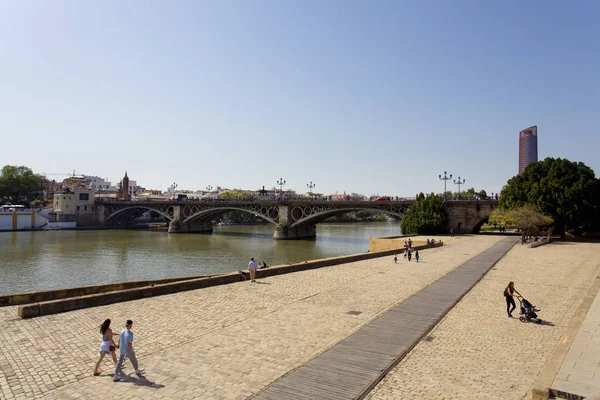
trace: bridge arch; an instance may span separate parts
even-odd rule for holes
[[[183,216],[182,224],[186,224],[198,220],[212,220],[225,213],[231,211],[239,211],[248,213],[256,216],[272,224],[277,225],[279,221],[279,212],[277,208],[264,206],[262,207],[255,207],[247,208],[231,206],[223,206],[221,207],[214,207],[196,210],[192,207],[189,209],[182,210],[182,218]]]
[[[174,218],[174,211],[173,207],[151,207],[143,205],[133,205],[125,208],[107,209],[106,212],[107,216],[105,221],[108,222],[114,221],[120,217],[124,215],[133,211],[140,210],[152,211],[156,212],[165,218],[169,221],[172,221]]]
[[[487,215],[486,217],[477,222],[473,227],[471,233],[479,233],[482,225],[485,223],[488,223],[489,219],[489,218]]]
[[[290,212],[290,216],[293,221],[289,228],[295,228],[299,226],[309,224],[314,225],[331,217],[351,212],[364,211],[369,211],[382,213],[400,218],[402,217],[408,208],[389,209],[383,208],[350,207],[346,208],[330,209],[307,213],[306,210],[299,207],[294,207]]]

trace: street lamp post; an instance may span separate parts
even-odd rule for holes
[[[315,186],[316,185],[312,183],[312,180],[307,186],[309,189],[309,198],[312,198],[312,190]]]
[[[444,177],[441,176],[443,175],[439,175],[439,179],[444,181],[444,191],[443,196],[445,202],[446,200],[446,187],[447,181],[452,179],[452,174],[451,174],[448,176],[446,171],[444,171]]]
[[[176,198],[175,197],[176,189],[178,186],[175,181],[174,183],[173,181],[172,185],[173,191],[172,195],[172,199]]]
[[[210,195],[213,188],[211,185],[208,185],[206,188],[206,189],[209,193],[209,195]]]
[[[458,198],[460,201],[460,195],[461,191],[460,190],[460,186],[466,182],[467,181],[463,178],[461,182],[461,178],[459,175],[458,180],[454,180],[454,184],[457,184],[458,186]]]
[[[283,191],[282,186],[286,184],[286,181],[281,178],[277,181],[277,185],[281,186],[280,187],[280,199],[284,198],[283,197]]]

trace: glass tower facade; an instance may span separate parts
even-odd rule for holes
[[[528,164],[538,161],[538,154],[537,131],[537,126],[533,126],[522,130],[519,134],[519,175],[524,171]]]

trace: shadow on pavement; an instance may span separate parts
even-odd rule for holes
[[[120,381],[121,382],[133,383],[137,386],[143,386],[155,389],[160,389],[165,387],[166,386],[162,384],[158,384],[150,381],[144,376],[136,377],[129,375],[124,375]]]

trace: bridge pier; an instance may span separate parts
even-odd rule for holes
[[[306,239],[314,239],[316,236],[316,226],[313,224],[305,224],[294,227],[290,227],[289,225],[285,225],[279,224],[276,228],[273,237],[276,240],[283,240]]]
[[[312,223],[305,223],[294,226],[293,223],[292,213],[294,208],[287,205],[279,205],[279,223],[276,227],[273,238],[277,240],[311,239],[316,238],[316,226]]]
[[[182,223],[177,220],[174,220],[169,223],[169,227],[168,232],[171,233],[212,233],[213,231],[212,222],[209,220],[196,220],[185,223]]]

